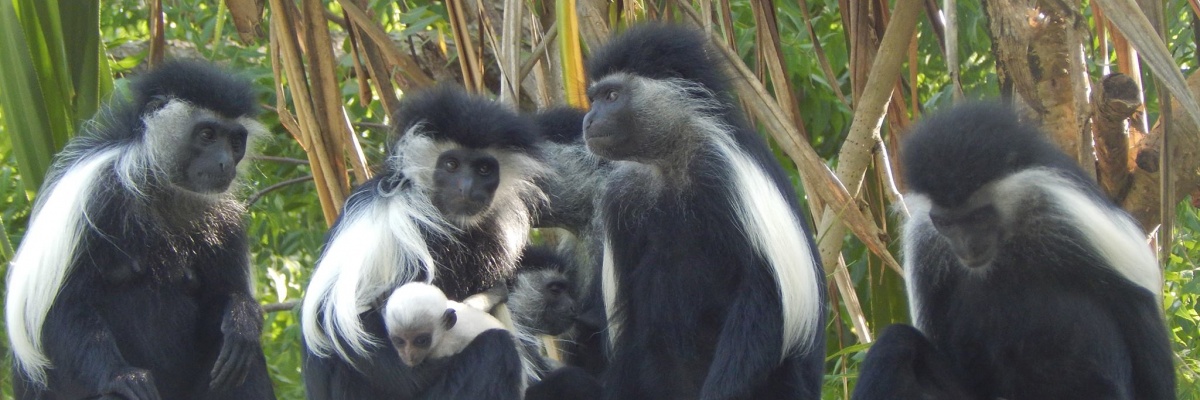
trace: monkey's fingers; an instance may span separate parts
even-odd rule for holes
[[[246,363],[248,346],[243,342],[236,340],[227,340],[222,346],[221,351],[210,374],[210,388],[226,388],[239,379],[239,370],[243,369],[242,364]]]

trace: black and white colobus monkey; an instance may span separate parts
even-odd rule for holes
[[[14,354],[14,391],[17,399],[121,398],[126,399],[275,399],[260,346],[262,311],[252,292],[243,203],[234,196],[237,168],[254,137],[265,134],[265,128],[255,120],[257,101],[252,84],[204,63],[172,61],[132,80],[131,99],[118,99],[107,105],[59,155],[39,195],[29,229],[10,267],[5,319]]]
[[[615,332],[612,359],[605,378],[605,399],[818,399],[823,375],[825,301],[823,275],[791,183],[760,136],[745,123],[726,89],[723,64],[700,31],[667,25],[643,25],[615,37],[588,60],[590,110],[583,124],[588,149],[602,157],[618,161],[599,204],[606,234],[603,279],[610,329]]]
[[[1135,221],[1105,197],[1094,182],[1069,158],[1048,142],[1037,128],[1018,122],[1017,114],[997,104],[980,103],[962,106],[930,116],[919,124],[902,145],[902,158],[909,189],[905,199],[911,214],[903,229],[906,277],[913,320],[938,353],[912,355],[913,363],[864,367],[860,382],[875,392],[856,391],[856,399],[908,398],[909,393],[895,393],[889,389],[911,384],[896,377],[909,373],[896,368],[943,357],[962,377],[961,385],[978,399],[1171,399],[1175,397],[1172,355],[1160,306],[1162,279],[1158,262]]]
[[[512,387],[509,374],[521,374],[522,365],[511,335],[503,331],[486,331],[440,369],[428,364],[416,369],[406,367],[386,343],[387,336],[380,313],[385,297],[395,288],[410,281],[430,281],[456,302],[511,279],[530,230],[531,207],[544,202],[544,195],[534,182],[548,172],[541,160],[537,128],[529,121],[484,98],[470,96],[458,89],[443,87],[405,97],[393,123],[399,135],[389,146],[389,157],[379,174],[356,189],[346,203],[343,213],[333,228],[307,290],[302,307],[302,329],[306,345],[303,370],[309,399],[371,399],[396,398],[461,399],[519,399],[521,387]]]

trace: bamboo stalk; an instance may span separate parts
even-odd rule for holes
[[[857,198],[862,185],[863,176],[871,160],[873,152],[882,141],[879,131],[896,81],[899,77],[901,64],[905,57],[923,8],[918,0],[899,0],[886,30],[864,86],[864,90],[858,100],[849,133],[839,153],[837,171],[837,179],[844,184],[851,198]],[[836,258],[842,247],[844,227],[834,222],[837,212],[828,205],[821,217],[818,231],[820,254],[828,270],[836,267]]]
[[[462,71],[464,84],[468,91],[475,93],[482,93],[484,89],[482,73],[474,44],[470,36],[462,0],[447,0],[445,3],[458,57],[459,65]]]
[[[288,79],[288,88],[292,95],[293,104],[298,111],[296,127],[299,134],[298,141],[305,150],[309,160],[323,213],[328,226],[333,226],[344,200],[337,197],[331,188],[341,187],[335,184],[331,185],[329,180],[332,173],[329,169],[329,162],[322,144],[312,138],[312,134],[321,131],[315,118],[316,113],[312,104],[303,67],[299,40],[287,32],[294,32],[299,13],[291,2],[280,0],[269,0],[273,13],[271,35],[276,38],[278,58]],[[285,96],[279,95],[280,110],[286,110],[283,100]],[[281,112],[281,121],[285,120]]]

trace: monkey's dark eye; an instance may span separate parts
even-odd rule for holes
[[[476,167],[476,171],[478,175],[483,176],[489,176],[494,172],[494,168],[490,165],[486,164],[481,164]]]
[[[447,159],[443,161],[443,168],[449,172],[453,172],[457,170],[459,166],[459,162],[454,159]]]
[[[418,347],[422,348],[426,348],[430,347],[431,343],[431,336],[427,334],[419,336],[413,340],[413,344]]]
[[[609,90],[604,96],[605,100],[611,102],[616,101],[619,97],[619,92],[616,90]]]
[[[406,341],[402,338],[394,338],[392,341],[393,345],[398,348],[403,347],[406,343]]]
[[[203,140],[210,141],[215,139],[215,131],[210,128],[203,128],[197,133]]]
[[[546,290],[554,294],[560,294],[564,293],[567,289],[566,282],[554,281],[556,282],[551,282],[546,285]]]

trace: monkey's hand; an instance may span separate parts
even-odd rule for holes
[[[261,307],[251,298],[236,295],[230,302],[228,309],[223,318],[221,326],[223,337],[221,349],[210,374],[210,389],[227,389],[242,383],[250,370],[253,363],[257,357],[261,357],[262,353],[260,340],[262,321],[262,314]]]
[[[118,397],[128,400],[161,400],[152,373],[148,370],[130,367],[119,369],[111,375],[101,389],[102,398]]]

